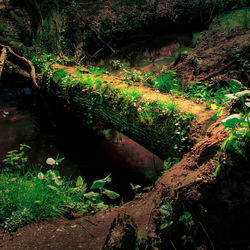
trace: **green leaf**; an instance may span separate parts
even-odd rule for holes
[[[160,230],[162,230],[166,228],[167,227],[171,226],[173,223],[173,221],[168,221],[164,222],[160,227]]]
[[[235,129],[236,125],[241,122],[241,115],[239,114],[235,114],[231,115],[228,117],[222,120],[222,122],[224,125],[226,129]]]
[[[239,98],[237,97],[233,94],[225,94],[225,97],[229,99],[230,100],[235,100]]]
[[[82,177],[80,176],[78,176],[76,183],[76,187],[84,186],[83,185],[84,183]]]
[[[237,97],[241,97],[248,96],[250,93],[250,91],[249,90],[246,90],[242,91],[235,93],[236,98]]]
[[[92,186],[90,188],[91,190],[96,189],[103,188],[106,183],[106,181],[102,179],[101,180],[97,180],[93,182]]]
[[[130,182],[130,186],[132,187],[132,190],[137,190],[141,188],[141,186],[139,185],[135,185],[131,183]]]
[[[111,180],[112,180],[110,176],[111,174],[108,175],[108,176],[104,178],[99,180],[95,180],[90,188],[91,190],[96,189],[98,189],[103,188],[106,183],[107,182],[111,182]]]
[[[239,92],[239,90],[243,87],[242,83],[237,80],[233,79],[229,82],[229,84],[231,88],[234,93]]]
[[[169,204],[164,204],[166,205],[162,205],[159,209],[159,213],[160,211],[161,216],[163,216],[167,217],[171,215],[172,210],[172,206]]]
[[[102,202],[97,204],[96,203],[96,208],[100,210],[103,210],[108,208],[108,205],[104,204],[104,202]]]
[[[58,189],[54,186],[50,185],[46,185],[51,189],[57,191]]]
[[[113,191],[106,189],[104,191],[105,195],[106,195],[111,199],[117,199],[120,195],[117,193]]]
[[[211,104],[211,108],[212,110],[216,110],[220,107],[215,104]]]
[[[91,200],[94,200],[100,197],[101,195],[101,194],[93,192],[89,192],[85,194],[84,193],[84,197]]]

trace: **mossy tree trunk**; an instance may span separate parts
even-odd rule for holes
[[[24,0],[20,1],[14,0],[8,2],[4,0],[5,6],[8,11],[12,17],[16,21],[22,32],[22,37],[19,38],[24,46],[31,46],[40,47],[42,46],[48,49],[49,52],[54,52],[58,53],[60,50],[60,44],[59,46],[60,38],[59,36],[60,32],[60,23],[59,0]],[[17,9],[22,9],[24,14],[18,14],[14,11]],[[12,39],[8,39],[10,35],[6,33],[4,41],[12,41]],[[27,15],[28,19],[28,23],[25,19],[23,15]]]

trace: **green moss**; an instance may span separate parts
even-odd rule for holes
[[[212,22],[209,27],[210,30],[223,29],[227,30],[229,32],[228,33],[233,29],[237,27],[241,27],[248,28],[248,26],[250,18],[250,11],[249,13],[250,8],[248,6],[247,8],[243,8],[239,10],[235,10],[225,14],[221,14],[214,18]]]
[[[116,78],[111,77],[104,81],[101,75],[89,74],[68,74],[65,70],[61,69],[54,70],[53,74],[49,73],[52,83],[50,84],[51,92],[58,96],[59,95],[69,102],[78,106],[83,110],[90,112],[93,116],[90,121],[101,121],[121,131],[159,155],[163,157],[170,156],[174,158],[181,157],[182,154],[187,151],[189,145],[188,134],[190,121],[193,117],[188,114],[182,113],[178,108],[173,99],[167,100],[150,100],[150,98],[144,96],[139,87],[120,84],[115,84]]]

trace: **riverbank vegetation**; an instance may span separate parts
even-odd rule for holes
[[[26,150],[31,148],[27,145],[21,144],[19,148],[11,151],[6,155],[6,159],[2,161],[6,164],[1,166],[0,179],[0,195],[1,199],[0,208],[0,227],[7,231],[12,232],[34,221],[54,218],[64,216],[68,218],[79,211],[83,214],[94,213],[101,209],[106,209],[110,206],[104,203],[103,198],[116,199],[120,195],[108,189],[104,188],[105,184],[112,181],[110,176],[94,181],[92,185],[88,186],[86,182],[79,176],[75,182],[68,180],[64,177],[61,177],[58,170],[53,169],[62,159],[56,159],[48,158],[47,162],[52,166],[50,170],[40,169],[36,166],[30,166],[27,164],[28,158]]]

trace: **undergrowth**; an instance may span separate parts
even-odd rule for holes
[[[7,157],[0,169],[0,227],[7,231],[14,231],[23,226],[33,221],[41,219],[50,219],[61,216],[69,216],[74,212],[92,213],[98,210],[108,208],[108,205],[104,203],[103,199],[105,196],[110,199],[116,199],[120,195],[103,187],[106,183],[111,181],[110,175],[102,179],[94,181],[90,187],[85,183],[80,175],[75,182],[69,180],[61,177],[59,171],[51,169],[45,172],[41,171],[38,167],[27,166],[27,158],[26,149],[30,147],[22,143],[18,149],[8,152]],[[53,160],[49,158],[50,162]],[[58,163],[56,160],[54,164]]]

